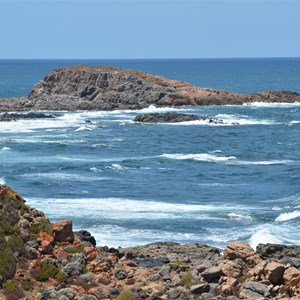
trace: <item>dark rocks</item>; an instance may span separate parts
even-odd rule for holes
[[[96,242],[95,238],[91,235],[91,233],[85,230],[79,230],[81,231],[74,232],[75,236],[79,238],[81,241],[85,241],[90,243],[94,246],[96,246]]]
[[[239,295],[242,299],[254,300],[261,299],[267,299],[270,297],[270,293],[267,286],[264,284],[257,282],[250,281],[245,283],[242,290]]]
[[[60,242],[73,242],[74,240],[74,234],[72,228],[72,221],[68,220],[64,220],[52,224],[53,234],[54,232],[54,237],[55,241]]]
[[[173,112],[168,112],[170,113],[154,113],[139,115],[136,116],[134,120],[135,122],[154,123],[171,123],[184,122],[191,121],[200,120],[201,118],[195,115],[189,114],[181,114]]]
[[[238,125],[237,121],[233,123],[229,122],[226,122],[222,120],[214,118],[209,118],[201,117],[191,114],[184,114],[173,112],[169,112],[167,113],[151,113],[147,114],[137,115],[134,120],[135,122],[152,123],[177,123],[181,122],[198,121],[205,121],[210,124],[223,124]]]
[[[190,289],[193,294],[201,294],[209,291],[210,287],[208,283],[202,283],[200,284],[194,285],[190,287]]]
[[[207,269],[201,274],[204,279],[207,280],[215,280],[220,278],[222,273],[220,266],[215,266],[211,267]]]
[[[6,122],[13,121],[21,119],[33,119],[50,118],[54,118],[54,116],[41,113],[35,113],[31,112],[29,113],[24,114],[18,113],[4,113],[0,115],[0,122]]]

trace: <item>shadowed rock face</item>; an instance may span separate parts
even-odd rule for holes
[[[167,106],[194,105],[220,105],[233,104],[237,105],[250,102],[300,102],[300,95],[296,93],[280,91],[267,91],[261,92],[251,95],[237,94],[215,89],[197,87],[187,83],[149,74],[134,70],[126,70],[112,67],[98,66],[93,67],[82,65],[81,66],[67,67],[58,69],[46,75],[33,89],[27,98],[0,99],[0,111],[23,110],[104,110],[127,109],[139,109],[154,105],[158,107]]]

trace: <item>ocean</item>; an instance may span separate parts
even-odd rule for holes
[[[121,110],[109,112],[105,111],[55,112],[56,119],[24,120],[0,123],[0,182],[8,184],[22,195],[29,204],[45,212],[49,220],[73,219],[74,230],[85,229],[94,234],[98,245],[119,246],[123,247],[144,244],[156,241],[171,241],[183,243],[204,243],[222,248],[230,241],[245,240],[255,247],[259,243],[274,243],[299,244],[300,232],[300,103],[290,104],[279,104],[254,103],[241,106],[209,106],[166,108],[151,107],[135,111]],[[235,92],[252,93],[262,90],[286,90],[300,92],[300,59],[222,59],[162,60],[0,60],[0,97],[25,96],[35,84],[48,72],[59,67],[78,64],[109,65],[141,70],[175,79],[186,81],[199,86],[223,89]],[[226,120],[225,124],[213,124],[202,121],[197,121],[174,124],[140,124],[132,121],[137,114],[149,112],[162,112],[175,111]],[[240,125],[229,125],[236,121]]]

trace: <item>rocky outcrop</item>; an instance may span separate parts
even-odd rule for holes
[[[93,67],[82,65],[81,66],[67,67],[58,69],[46,75],[33,89],[27,98],[0,99],[0,111],[25,110],[104,110],[127,109],[141,109],[153,105],[159,107],[170,106],[193,105],[220,105],[233,104],[237,105],[245,103],[257,101],[270,102],[300,102],[300,95],[296,93],[280,91],[279,92],[267,91],[249,95],[234,93],[208,88],[197,87],[185,82],[170,79],[145,73],[137,70],[126,70],[112,67],[98,66]]]
[[[18,113],[4,113],[0,115],[0,122],[4,122],[15,121],[19,119],[33,119],[50,118],[54,118],[54,116],[46,114],[30,112],[31,113],[22,113],[24,114]]]
[[[174,112],[169,112],[167,113],[153,113],[138,115],[135,117],[133,121],[137,122],[150,123],[177,123],[181,122],[198,121],[203,121],[208,123],[217,124],[223,124],[238,125],[237,121],[233,123],[231,122],[226,122],[220,119],[213,118],[201,117],[191,114],[182,114]]]
[[[270,244],[260,244],[256,252],[246,242],[230,242],[222,255],[220,249],[199,244],[182,245],[170,242],[159,242],[137,247],[121,248],[96,247],[90,233],[86,231],[73,232],[71,221],[50,222],[43,213],[26,205],[22,197],[6,186],[0,186],[0,299],[16,300],[21,299],[99,300],[142,300],[194,300],[241,299],[256,300],[260,299],[295,300],[300,298],[300,266],[290,264],[289,259],[300,259],[299,246],[290,246]]]

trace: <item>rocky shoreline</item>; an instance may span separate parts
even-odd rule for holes
[[[135,70],[126,70],[112,67],[98,66],[93,67],[82,65],[78,66],[61,68],[47,74],[33,89],[29,94],[28,97],[0,99],[0,112],[17,111],[44,110],[66,110],[70,111],[81,110],[105,110],[128,109],[141,109],[154,105],[158,107],[164,107],[188,105],[238,105],[255,102],[284,102],[289,103],[300,102],[300,94],[286,91],[266,91],[260,92],[250,95],[234,93],[208,88],[203,88],[197,87],[185,82],[173,80]]]
[[[291,246],[271,244],[259,244],[255,252],[247,243],[239,241],[229,243],[223,254],[220,249],[199,244],[182,245],[177,243],[167,242],[127,248],[96,247],[95,240],[88,231],[73,232],[72,221],[68,220],[51,223],[42,212],[28,206],[22,197],[7,186],[0,185],[0,299],[26,299],[95,300],[99,299],[134,300],[160,300],[174,299],[183,300],[204,299],[208,300],[219,299],[268,299],[295,300],[300,298],[300,246]]]

